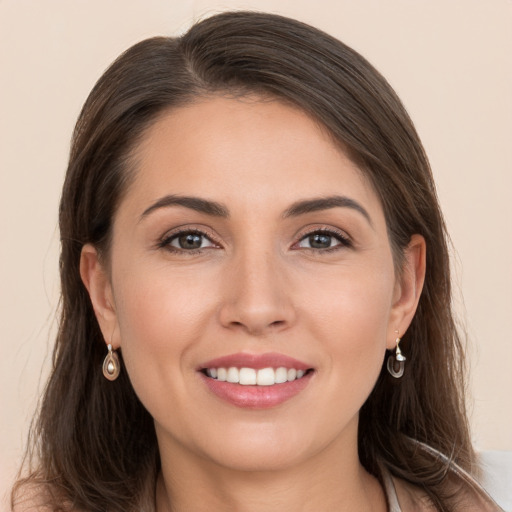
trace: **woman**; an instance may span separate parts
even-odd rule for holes
[[[133,46],[108,69],[89,96],[77,124],[60,207],[62,315],[51,375],[34,435],[39,452],[35,468],[12,492],[16,510],[162,511],[357,510],[500,510],[469,475],[475,468],[463,397],[463,352],[451,312],[449,266],[444,227],[427,159],[408,115],[387,82],[357,53],[324,33],[292,20],[265,13],[224,13],[199,22],[180,38],[153,38]]]

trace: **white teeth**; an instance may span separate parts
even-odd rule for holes
[[[227,379],[226,377],[227,382],[234,383],[238,383],[239,381],[239,372],[238,368],[234,367],[230,367],[227,371]]]
[[[270,367],[257,370],[252,368],[244,367],[239,369],[235,367],[225,368],[221,367],[219,368],[210,368],[206,369],[206,374],[210,377],[222,381],[226,381],[230,383],[236,383],[243,385],[271,386],[275,384],[280,384],[302,378],[307,373],[303,370],[298,370],[291,368],[279,367],[275,369]]]
[[[258,370],[257,375],[257,385],[262,386],[267,386],[274,385],[275,383],[275,372],[273,368],[266,368]]]
[[[227,377],[227,372],[225,368],[218,368],[217,371],[217,380],[222,381],[226,381]]]
[[[276,369],[275,374],[275,383],[278,383],[276,384],[287,382],[287,369],[284,367],[280,367]]]
[[[255,369],[249,368],[241,368],[239,371],[239,383],[243,385],[255,385],[257,382],[257,373]]]

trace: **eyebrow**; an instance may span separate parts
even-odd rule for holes
[[[339,207],[346,208],[350,208],[360,213],[368,222],[373,227],[372,219],[365,208],[356,201],[345,196],[334,195],[326,197],[303,200],[293,203],[283,214],[283,218],[295,217],[306,214]],[[166,195],[158,200],[146,209],[141,215],[140,221],[157,209],[175,206],[182,206],[214,217],[229,218],[229,210],[223,204],[213,201],[201,198],[190,196]]]
[[[217,202],[196,197],[172,195],[166,195],[147,208],[142,214],[140,220],[148,216],[152,212],[158,209],[173,206],[181,206],[212,216],[225,218],[229,217],[228,209],[223,205]]]
[[[353,209],[362,215],[373,228],[373,222],[368,212],[361,204],[354,200],[345,196],[334,195],[322,198],[315,198],[299,201],[293,204],[284,212],[283,216],[284,218],[293,217],[309,213],[335,208],[340,207]]]

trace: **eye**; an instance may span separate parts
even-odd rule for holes
[[[208,237],[208,235],[200,231],[193,230],[192,230],[178,232],[166,237],[158,244],[162,247],[172,251],[179,252],[183,251],[188,252],[196,251],[210,247],[217,247],[215,243]]]
[[[340,233],[326,230],[317,230],[317,231],[309,233],[300,240],[297,245],[299,248],[303,248],[317,250],[326,250],[351,246],[351,242],[347,237]]]

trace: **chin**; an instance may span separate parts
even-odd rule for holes
[[[235,426],[226,430],[220,439],[218,435],[206,446],[198,447],[205,456],[220,466],[243,472],[280,471],[296,467],[300,462],[313,456],[323,448],[318,441],[319,437],[311,432],[311,436],[299,425],[293,430],[282,424],[274,423],[270,425],[252,424],[254,425]]]
[[[296,467],[307,455],[300,450],[294,449],[293,450],[283,447],[276,449],[272,446],[261,447],[255,445],[251,447],[245,447],[240,450],[235,450],[231,447],[213,460],[220,466],[239,472],[255,472],[284,471]]]

